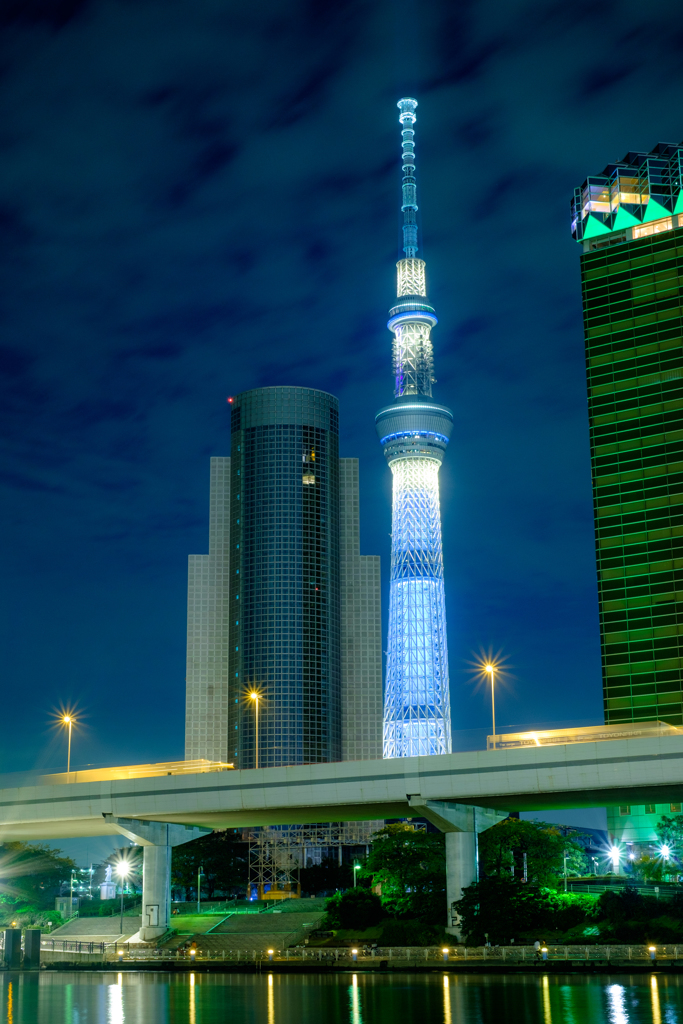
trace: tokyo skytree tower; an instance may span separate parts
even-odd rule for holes
[[[433,354],[430,333],[437,320],[433,307],[426,301],[425,262],[418,258],[417,198],[414,145],[415,99],[405,98],[398,102],[402,132],[402,167],[403,257],[397,264],[397,299],[389,313],[388,327],[393,333],[394,402],[376,413],[376,428],[393,476],[392,548],[388,644],[383,733],[384,758],[450,753],[451,731],[442,544],[438,474],[453,426],[452,412],[432,398]]]

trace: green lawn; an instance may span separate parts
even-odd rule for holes
[[[185,915],[176,915],[171,917],[170,926],[180,934],[205,933],[220,922],[226,915],[224,912],[217,914]]]

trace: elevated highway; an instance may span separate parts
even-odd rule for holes
[[[111,776],[74,782],[65,776],[43,777],[32,784],[6,785],[0,789],[0,840],[31,840],[124,834],[146,847],[143,892],[143,937],[150,938],[168,925],[168,873],[171,847],[194,838],[204,830],[250,826],[413,817],[425,817],[447,833],[449,906],[476,875],[476,835],[511,810],[535,811],[608,805],[683,802],[683,731],[664,735],[450,754],[439,756],[245,770],[201,771],[170,773],[158,765],[159,773],[123,779],[124,769],[111,769]]]

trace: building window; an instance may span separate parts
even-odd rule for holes
[[[656,812],[656,805],[652,804],[646,804],[644,810],[646,814],[655,814]]]
[[[671,803],[670,806],[670,811],[674,813],[680,813],[681,811],[681,804],[679,803]]]
[[[631,807],[627,805],[625,806],[620,806],[619,809],[619,813],[621,816],[625,816],[629,815],[631,811]]]

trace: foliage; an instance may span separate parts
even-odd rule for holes
[[[644,854],[636,861],[632,862],[632,870],[635,877],[651,882],[660,882],[663,876],[665,867],[664,862],[659,858]]]
[[[379,942],[383,946],[433,946],[453,943],[452,937],[446,935],[444,926],[426,924],[420,921],[390,920],[383,926]]]
[[[361,872],[364,877],[371,877],[373,886],[381,884],[381,899],[386,910],[393,916],[401,918],[415,918],[427,923],[439,924],[443,922],[446,884],[445,843],[443,834],[418,831],[406,824],[390,824],[375,834],[369,856]]]
[[[240,833],[234,830],[226,830],[213,832],[190,842],[173,848],[172,857],[172,884],[196,890],[198,870],[203,867],[202,891],[204,898],[213,899],[217,892],[226,895],[245,891],[248,883],[248,845],[242,842]]]
[[[20,842],[5,842],[0,845],[0,893],[24,901],[34,908],[50,908],[55,896],[59,894],[60,883],[69,878],[71,870],[76,867],[75,862],[69,858],[59,856],[61,852],[43,844],[28,844]]]
[[[328,900],[326,905],[327,913],[326,926],[331,928],[352,929],[363,931],[379,923],[385,915],[380,897],[369,889],[364,887],[349,889],[342,893],[337,893]]]
[[[566,932],[590,918],[597,902],[597,897],[582,894],[558,893],[550,889],[527,884],[504,874],[500,876],[490,876],[466,888],[460,901],[454,905],[461,917],[467,942],[484,944],[487,934],[489,941],[495,944],[507,944],[537,932],[536,938],[543,939],[543,932]]]
[[[578,874],[583,872],[587,863],[583,849],[576,840],[563,836],[556,826],[544,823],[508,818],[498,823],[479,835],[480,864],[487,876],[506,876],[511,874],[514,867],[514,877],[522,879],[524,872],[524,853],[527,857],[527,880],[543,886],[555,887],[564,870],[564,851],[568,853],[568,873]]]
[[[20,898],[0,895],[0,928],[9,927],[13,925],[17,927],[41,927],[48,935],[51,928],[57,927],[64,923],[62,916],[54,910],[37,907]]]
[[[339,865],[337,857],[330,857],[323,860],[321,864],[300,869],[300,878],[302,895],[329,895],[338,890],[344,890],[353,885],[353,868],[348,864]]]
[[[661,843],[667,845],[672,849],[678,845],[680,847],[683,842],[683,815],[662,815],[655,827],[655,831]]]

